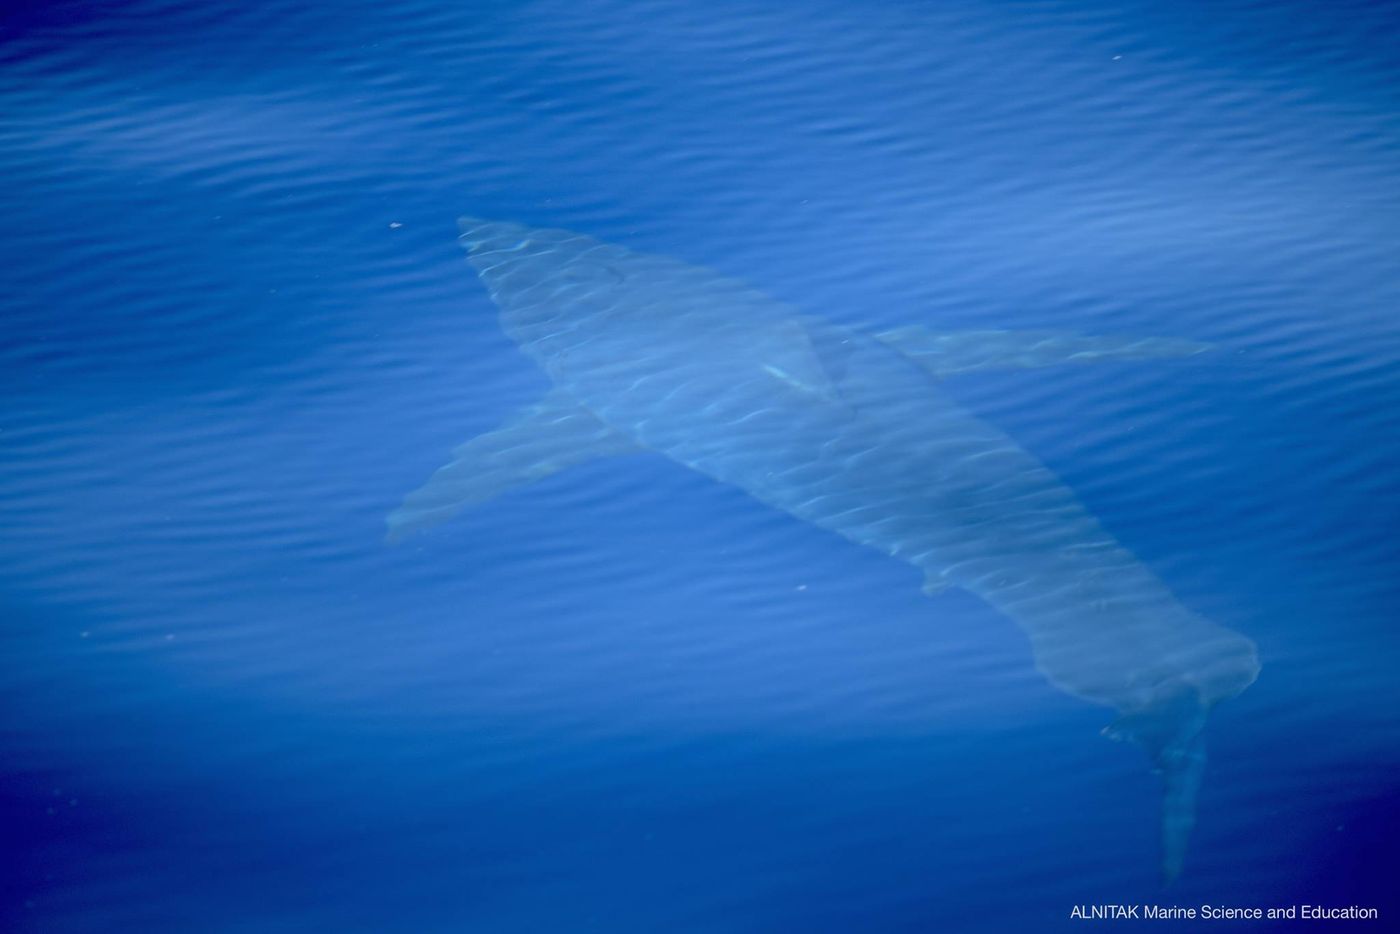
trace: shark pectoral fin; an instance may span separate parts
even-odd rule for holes
[[[498,428],[471,439],[455,449],[451,461],[436,471],[424,486],[407,495],[402,505],[387,516],[389,542],[398,542],[409,535],[444,522],[465,507],[484,502],[505,491],[542,479],[566,468],[599,457],[629,453],[639,450],[635,443],[606,424],[557,389]]]
[[[877,333],[875,337],[939,377],[980,370],[1003,368],[1036,368],[1065,363],[1163,358],[1191,356],[1216,349],[1211,344],[1168,338],[1098,337],[1034,331],[977,331],[937,333],[916,325]]]
[[[1195,823],[1196,805],[1206,760],[1203,730],[1207,712],[1195,690],[1183,688],[1172,692],[1143,709],[1126,714],[1104,729],[1104,735],[1116,740],[1133,741],[1144,748],[1164,781],[1161,817],[1161,873],[1164,886],[1180,875],[1190,834]]]

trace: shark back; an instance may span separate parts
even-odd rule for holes
[[[954,584],[974,592],[1015,621],[1030,639],[1038,668],[1058,689],[1120,711],[1108,735],[1140,743],[1164,775],[1163,872],[1169,878],[1179,872],[1204,762],[1202,730],[1209,709],[1252,683],[1260,667],[1251,641],[1192,612],[1106,530],[1057,476],[1003,432],[956,404],[940,387],[943,375],[998,365],[1033,367],[1059,362],[1193,355],[1204,345],[1160,339],[1091,338],[995,331],[937,335],[910,328],[870,336],[799,312],[742,283],[666,258],[637,253],[572,233],[463,218],[461,241],[501,312],[502,329],[554,379],[551,396],[505,427],[459,448],[460,457],[396,514],[400,529],[509,485],[509,477],[551,472],[591,451],[597,455],[653,450],[817,526],[907,562],[924,573],[926,593]]]
[[[462,240],[501,312],[503,327],[570,394],[597,417],[635,441],[821,527],[899,558],[923,570],[931,589],[954,583],[979,594],[1027,628],[1044,674],[1065,691],[1119,708],[1144,704],[1161,683],[1189,670],[1207,704],[1232,695],[1254,676],[1232,653],[1218,671],[1207,664],[1234,635],[1184,610],[1161,583],[1107,532],[1063,482],[1008,435],[951,401],[929,369],[884,341],[799,312],[746,285],[671,259],[633,252],[574,233],[464,220]],[[1247,641],[1236,638],[1238,652],[1252,653]],[[1202,659],[1189,647],[1207,645]]]

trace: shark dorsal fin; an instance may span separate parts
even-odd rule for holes
[[[759,338],[750,350],[764,371],[799,390],[824,399],[833,400],[838,398],[837,389],[806,329],[797,318],[774,322],[758,331]]]

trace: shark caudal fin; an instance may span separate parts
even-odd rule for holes
[[[1173,881],[1181,872],[1191,831],[1194,826],[1197,800],[1206,761],[1203,731],[1208,711],[1195,689],[1179,687],[1144,708],[1126,713],[1103,731],[1112,739],[1136,742],[1148,753],[1163,781],[1161,820],[1161,872],[1164,886]]]
[[[1193,356],[1215,349],[1213,345],[1186,340],[1154,337],[1089,336],[1037,331],[1002,331],[996,330],[941,333],[918,326],[908,326],[878,333],[875,337],[939,377],[987,369],[1037,368],[1062,364],[1115,360],[1136,360]]]

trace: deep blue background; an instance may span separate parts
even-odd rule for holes
[[[0,667],[0,927],[30,932],[221,931],[741,932],[1070,930],[1074,903],[1370,904],[1396,924],[1400,788],[1400,62],[1396,5],[1356,3],[640,3],[636,2],[43,3],[0,11]],[[1257,640],[1265,667],[1258,683],[1212,718],[1210,766],[1186,874],[1165,894],[1156,885],[1156,785],[1141,754],[1095,735],[1112,714],[1059,694],[1037,676],[1020,632],[967,594],[921,597],[917,574],[653,456],[589,465],[506,497],[401,548],[382,544],[383,516],[464,440],[542,392],[546,380],[505,338],[454,242],[454,217],[465,213],[570,229],[743,277],[776,297],[855,327],[1010,328],[1168,335],[1219,342],[1213,358],[971,375],[947,388],[1043,458],[1187,605]]]

